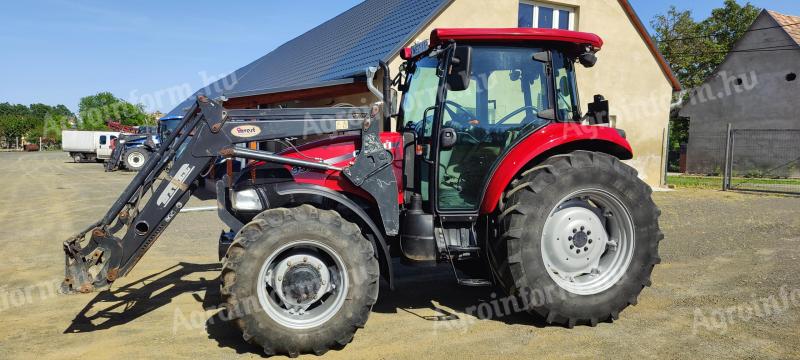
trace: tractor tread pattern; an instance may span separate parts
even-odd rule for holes
[[[604,306],[601,313],[587,311],[580,315],[565,315],[563,309],[551,309],[548,304],[541,306],[533,306],[527,311],[539,315],[549,324],[560,325],[571,328],[578,324],[595,326],[600,322],[618,320],[620,312],[630,305],[636,305],[641,290],[652,285],[651,274],[655,266],[661,262],[658,253],[659,242],[664,239],[657,220],[661,212],[651,199],[652,189],[638,178],[638,172],[615,157],[604,153],[584,151],[576,151],[571,153],[553,156],[540,165],[524,172],[515,179],[500,201],[501,205],[497,219],[499,236],[490,245],[489,257],[499,284],[511,295],[520,295],[520,290],[527,288],[533,283],[529,276],[549,276],[545,274],[527,274],[522,261],[524,229],[527,218],[537,213],[542,193],[550,190],[552,186],[557,186],[558,181],[569,173],[585,168],[600,168],[617,175],[602,179],[615,182],[609,185],[626,193],[635,192],[634,198],[639,198],[652,213],[648,215],[654,222],[646,226],[654,235],[648,245],[648,260],[636,280],[640,286],[621,300]],[[628,186],[631,182],[636,185],[632,188]]]

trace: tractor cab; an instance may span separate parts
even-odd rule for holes
[[[413,210],[405,215],[405,224],[420,222],[427,225],[404,226],[404,229],[431,229],[435,217],[438,228],[475,228],[471,225],[479,218],[488,183],[504,157],[514,148],[535,133],[551,124],[577,124],[583,121],[574,70],[578,63],[591,68],[595,63],[603,41],[596,35],[569,31],[542,29],[437,29],[433,33],[430,40],[403,50],[402,80],[400,87],[403,93],[398,120],[399,132],[405,133],[406,151],[404,174],[419,174],[406,177],[406,204]],[[478,241],[474,233],[454,231],[458,239],[438,239],[456,248],[475,249]],[[433,260],[439,257],[429,245],[427,254],[413,252],[419,248],[408,242],[402,249],[411,249],[408,258]],[[590,106],[594,110],[608,104],[604,102]],[[418,240],[421,234],[413,234],[404,238]]]

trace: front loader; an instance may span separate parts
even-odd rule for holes
[[[64,243],[67,269],[62,291],[84,293],[106,288],[131,270],[184,207],[198,183],[221,157],[227,160],[227,172],[216,184],[219,216],[227,226],[220,236],[221,292],[225,307],[246,341],[260,345],[267,354],[321,353],[345,346],[365,323],[376,300],[381,277],[393,288],[393,256],[414,267],[447,263],[459,284],[466,286],[499,286],[526,311],[543,317],[548,323],[569,326],[616,320],[650,282],[650,273],[658,262],[659,212],[650,197],[650,188],[639,179],[635,170],[620,162],[634,156],[623,131],[609,126],[607,101],[598,94],[584,115],[579,104],[575,66],[593,67],[603,41],[594,34],[548,29],[437,29],[429,41],[401,51],[401,73],[392,80],[387,64],[381,63],[383,90],[372,85],[377,68],[367,70],[367,86],[379,100],[372,107],[238,110],[224,108],[224,100],[199,96],[177,127],[143,167],[103,219]],[[399,111],[395,111],[393,85],[403,93]],[[246,167],[234,169],[234,159],[246,159]],[[258,150],[245,144],[261,144]]]

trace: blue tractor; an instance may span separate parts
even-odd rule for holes
[[[167,138],[178,126],[183,116],[169,116],[159,119],[158,127],[138,127],[137,133],[125,134],[121,134],[114,145],[114,150],[110,159],[106,164],[106,171],[114,171],[122,168],[132,171],[138,172],[152,155],[157,151],[162,139]]]

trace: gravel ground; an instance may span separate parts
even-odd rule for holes
[[[532,357],[570,358],[800,358],[800,324],[800,281],[795,274],[800,253],[800,198],[744,194],[702,190],[685,190],[654,194],[663,212],[661,223],[667,238],[661,245],[662,263],[653,274],[653,287],[644,291],[637,306],[628,309],[617,322],[570,329],[544,325],[542,320],[521,313],[480,321],[464,311],[498,296],[493,289],[458,287],[447,268],[427,269],[397,268],[398,285],[393,293],[384,288],[367,325],[344,350],[330,352],[324,357],[333,359],[508,358]],[[54,294],[63,273],[62,241],[100,217],[132,177],[131,173],[103,173],[101,164],[72,164],[64,153],[0,153],[0,251],[4,256],[0,272],[0,358],[75,359],[179,358],[202,357],[219,359],[260,357],[259,349],[244,344],[237,330],[218,318],[214,309],[219,300],[216,243],[222,225],[214,213],[181,214],[130,275],[118,281],[109,293],[72,296]],[[461,320],[431,321],[425,317],[454,313]],[[204,206],[210,203],[195,201],[188,206]]]

